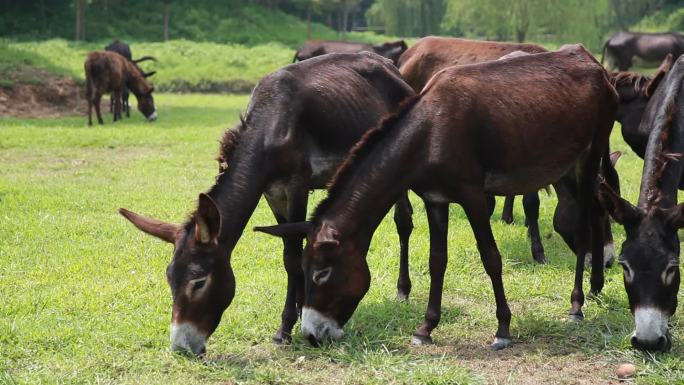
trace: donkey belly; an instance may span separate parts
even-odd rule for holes
[[[497,195],[517,195],[536,191],[555,182],[565,175],[569,169],[569,165],[558,165],[554,166],[544,165],[534,165],[536,166],[507,171],[492,170],[485,173],[484,188],[486,193]]]

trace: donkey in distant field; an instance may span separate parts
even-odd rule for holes
[[[675,59],[684,53],[684,36],[676,32],[654,33],[631,32],[627,31],[620,31],[609,38],[604,44],[602,51],[601,63],[604,63],[604,58],[608,58],[613,67],[621,71],[626,71],[632,66],[634,56],[651,63],[657,63],[662,61],[668,54],[672,55]]]
[[[677,192],[682,188],[684,173],[684,102],[684,57],[680,57],[650,97],[641,121],[642,131],[650,133],[645,150],[645,159],[637,207],[622,198],[608,186],[601,184],[601,196],[612,217],[624,226],[626,236],[618,261],[623,267],[624,283],[635,322],[635,331],[631,338],[632,346],[639,349],[667,351],[671,348],[672,338],[669,332],[669,319],[676,311],[680,277],[680,242],[677,231],[684,227],[684,204],[677,205]]]
[[[305,220],[309,190],[323,188],[349,150],[368,129],[377,125],[382,117],[395,110],[401,101],[415,94],[389,60],[372,53],[355,54],[330,54],[289,65],[264,77],[254,89],[244,120],[224,135],[219,158],[220,172],[215,185],[205,194],[200,195],[197,210],[184,225],[167,224],[121,209],[120,213],[141,230],[175,245],[174,257],[166,272],[173,296],[171,339],[173,349],[190,351],[196,354],[204,353],[206,340],[218,326],[222,314],[234,297],[235,283],[230,261],[232,252],[260,198],[264,195],[278,223],[285,224]],[[302,305],[305,291],[301,265],[302,240],[301,236],[284,238],[284,263],[288,278],[288,287],[280,327],[273,338],[276,343],[288,342]],[[398,282],[399,297],[406,297],[411,289],[407,274],[408,254],[408,240],[412,230],[411,207],[405,190],[395,198],[395,220],[400,239],[400,276]]]
[[[156,73],[156,71],[152,71],[146,74],[137,64],[143,61],[150,60],[157,60],[151,56],[144,56],[133,61],[130,48],[128,44],[116,40],[105,47],[105,50],[118,53],[134,64],[144,78],[150,77]],[[129,92],[128,88],[125,86],[121,94],[123,109],[125,112],[127,117],[130,117]],[[114,112],[114,100],[113,97],[110,101],[110,112]]]
[[[605,70],[583,46],[568,46],[556,52],[536,54],[466,66],[453,66],[435,75],[418,96],[407,100],[399,111],[377,128],[369,131],[355,147],[335,175],[327,197],[316,209],[311,222],[267,227],[258,230],[284,237],[308,235],[302,264],[306,288],[302,318],[302,333],[314,343],[343,336],[342,327],[351,317],[370,285],[370,273],[366,257],[373,233],[393,203],[410,188],[425,201],[430,231],[430,293],[424,322],[412,335],[415,344],[430,343],[432,331],[440,321],[443,281],[446,268],[449,202],[457,202],[462,206],[471,225],[485,270],[490,277],[495,297],[498,328],[492,348],[501,349],[511,345],[509,326],[511,317],[503,286],[501,257],[492,233],[489,218],[492,196],[531,192],[562,179],[571,186],[580,210],[576,224],[577,263],[570,315],[576,319],[582,319],[584,255],[592,250],[591,293],[599,293],[604,285],[602,211],[594,194],[599,171],[614,121],[618,98]]]
[[[93,52],[89,54],[84,64],[86,81],[86,97],[88,101],[88,124],[92,126],[92,108],[95,107],[99,124],[103,124],[100,109],[100,100],[104,93],[111,92],[114,103],[114,121],[121,119],[121,94],[126,87],[131,90],[138,100],[138,108],[148,120],[152,121],[156,119],[157,115],[152,95],[154,89],[144,78],[136,66],[118,53],[106,52]]]

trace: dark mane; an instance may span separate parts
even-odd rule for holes
[[[219,175],[228,169],[234,151],[239,142],[240,137],[243,132],[248,126],[245,121],[244,117],[240,114],[240,123],[238,126],[231,129],[227,129],[220,141],[220,146],[219,153],[216,159],[219,164]]]
[[[634,72],[610,72],[611,83],[614,87],[625,86],[633,85],[635,92],[640,92],[643,88],[651,79],[651,77]]]
[[[311,218],[315,221],[319,216],[329,208],[334,200],[341,192],[342,188],[351,177],[353,166],[370,153],[378,142],[389,132],[394,128],[396,123],[407,114],[420,98],[418,94],[407,98],[401,102],[397,110],[384,117],[378,126],[367,131],[361,138],[352,148],[344,161],[338,167],[334,175],[330,180],[327,186],[328,194],[326,198],[317,206]]]
[[[680,160],[682,153],[673,153],[669,152],[669,130],[676,114],[676,100],[672,100],[666,107],[666,114],[662,123],[663,127],[659,137],[660,146],[659,153],[655,155],[654,161],[656,165],[655,170],[650,177],[648,185],[652,187],[648,190],[646,205],[647,210],[649,211],[657,206],[661,199],[662,195],[661,179],[669,162],[673,160]]]

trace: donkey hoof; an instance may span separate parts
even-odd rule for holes
[[[580,322],[584,320],[584,317],[581,311],[577,313],[569,313],[569,316],[570,320],[577,322]]]
[[[398,291],[396,296],[396,300],[399,302],[407,302],[409,297],[409,294],[405,292],[399,291]]]
[[[418,335],[414,334],[411,339],[411,341],[412,345],[417,346],[429,345],[433,344],[433,342],[431,336]]]
[[[538,256],[537,255],[533,255],[533,259],[536,260],[534,261],[541,265],[547,264],[547,261],[544,254],[542,254]]]
[[[495,351],[498,351],[509,347],[512,345],[512,341],[508,338],[496,337],[494,341],[491,345],[491,349]]]
[[[272,337],[273,344],[280,345],[290,344],[292,340],[291,336],[285,333],[279,332],[277,334]]]

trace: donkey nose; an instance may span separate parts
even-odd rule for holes
[[[668,335],[658,337],[658,339],[650,341],[646,340],[640,340],[634,334],[630,339],[632,347],[639,350],[658,351],[664,352],[669,350],[672,344],[671,339]]]

